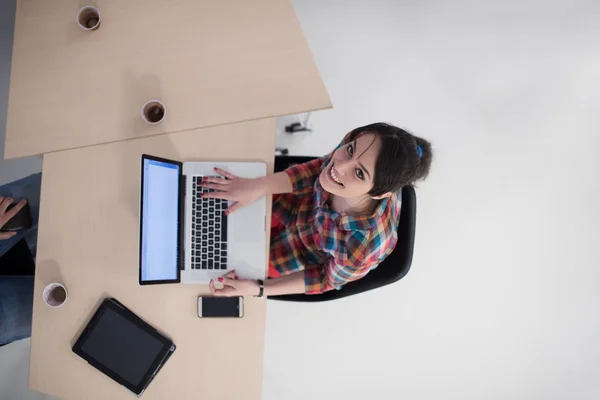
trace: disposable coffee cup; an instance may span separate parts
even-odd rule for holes
[[[166,110],[164,104],[157,100],[150,100],[143,105],[141,112],[142,117],[145,122],[149,124],[157,124],[163,121],[166,115]]]
[[[80,9],[77,16],[77,20],[79,25],[82,29],[90,31],[98,29],[100,25],[101,20],[100,13],[98,9],[92,6],[85,6]]]
[[[56,308],[60,307],[65,304],[68,296],[66,288],[62,284],[58,283],[49,283],[45,288],[43,292],[43,297],[44,301],[49,307]]]

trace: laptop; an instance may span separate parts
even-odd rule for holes
[[[216,167],[240,177],[253,178],[266,176],[266,164],[255,162],[179,162],[142,154],[141,165],[140,229],[139,285],[174,283],[203,284],[219,277],[233,269],[241,279],[266,279],[266,201],[265,197],[226,216],[224,212],[231,203],[226,200],[203,198],[200,193],[213,191],[200,185],[204,177],[221,177],[215,172]]]

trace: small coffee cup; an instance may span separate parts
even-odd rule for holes
[[[143,105],[141,112],[142,117],[145,122],[149,124],[157,124],[163,121],[166,115],[166,109],[163,103],[158,100],[150,100]]]
[[[43,297],[44,301],[49,307],[56,308],[60,307],[65,304],[68,294],[65,286],[59,283],[49,283],[44,289],[43,293]]]
[[[85,30],[89,31],[98,29],[100,25],[101,20],[100,13],[98,9],[92,6],[85,6],[80,9],[77,16],[77,21],[80,27]]]

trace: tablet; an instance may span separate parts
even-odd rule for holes
[[[112,298],[106,298],[102,303],[72,348],[73,352],[80,356],[95,368],[139,396],[147,387],[158,372],[175,350],[175,344],[168,338],[138,317],[116,300]]]

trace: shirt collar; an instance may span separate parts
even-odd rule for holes
[[[400,204],[397,196],[395,192],[391,197],[382,199],[372,215],[368,216],[342,216],[340,220],[340,228],[344,230],[353,231],[371,230],[377,227],[377,225],[386,219],[390,218],[390,216],[395,215],[396,209]]]

